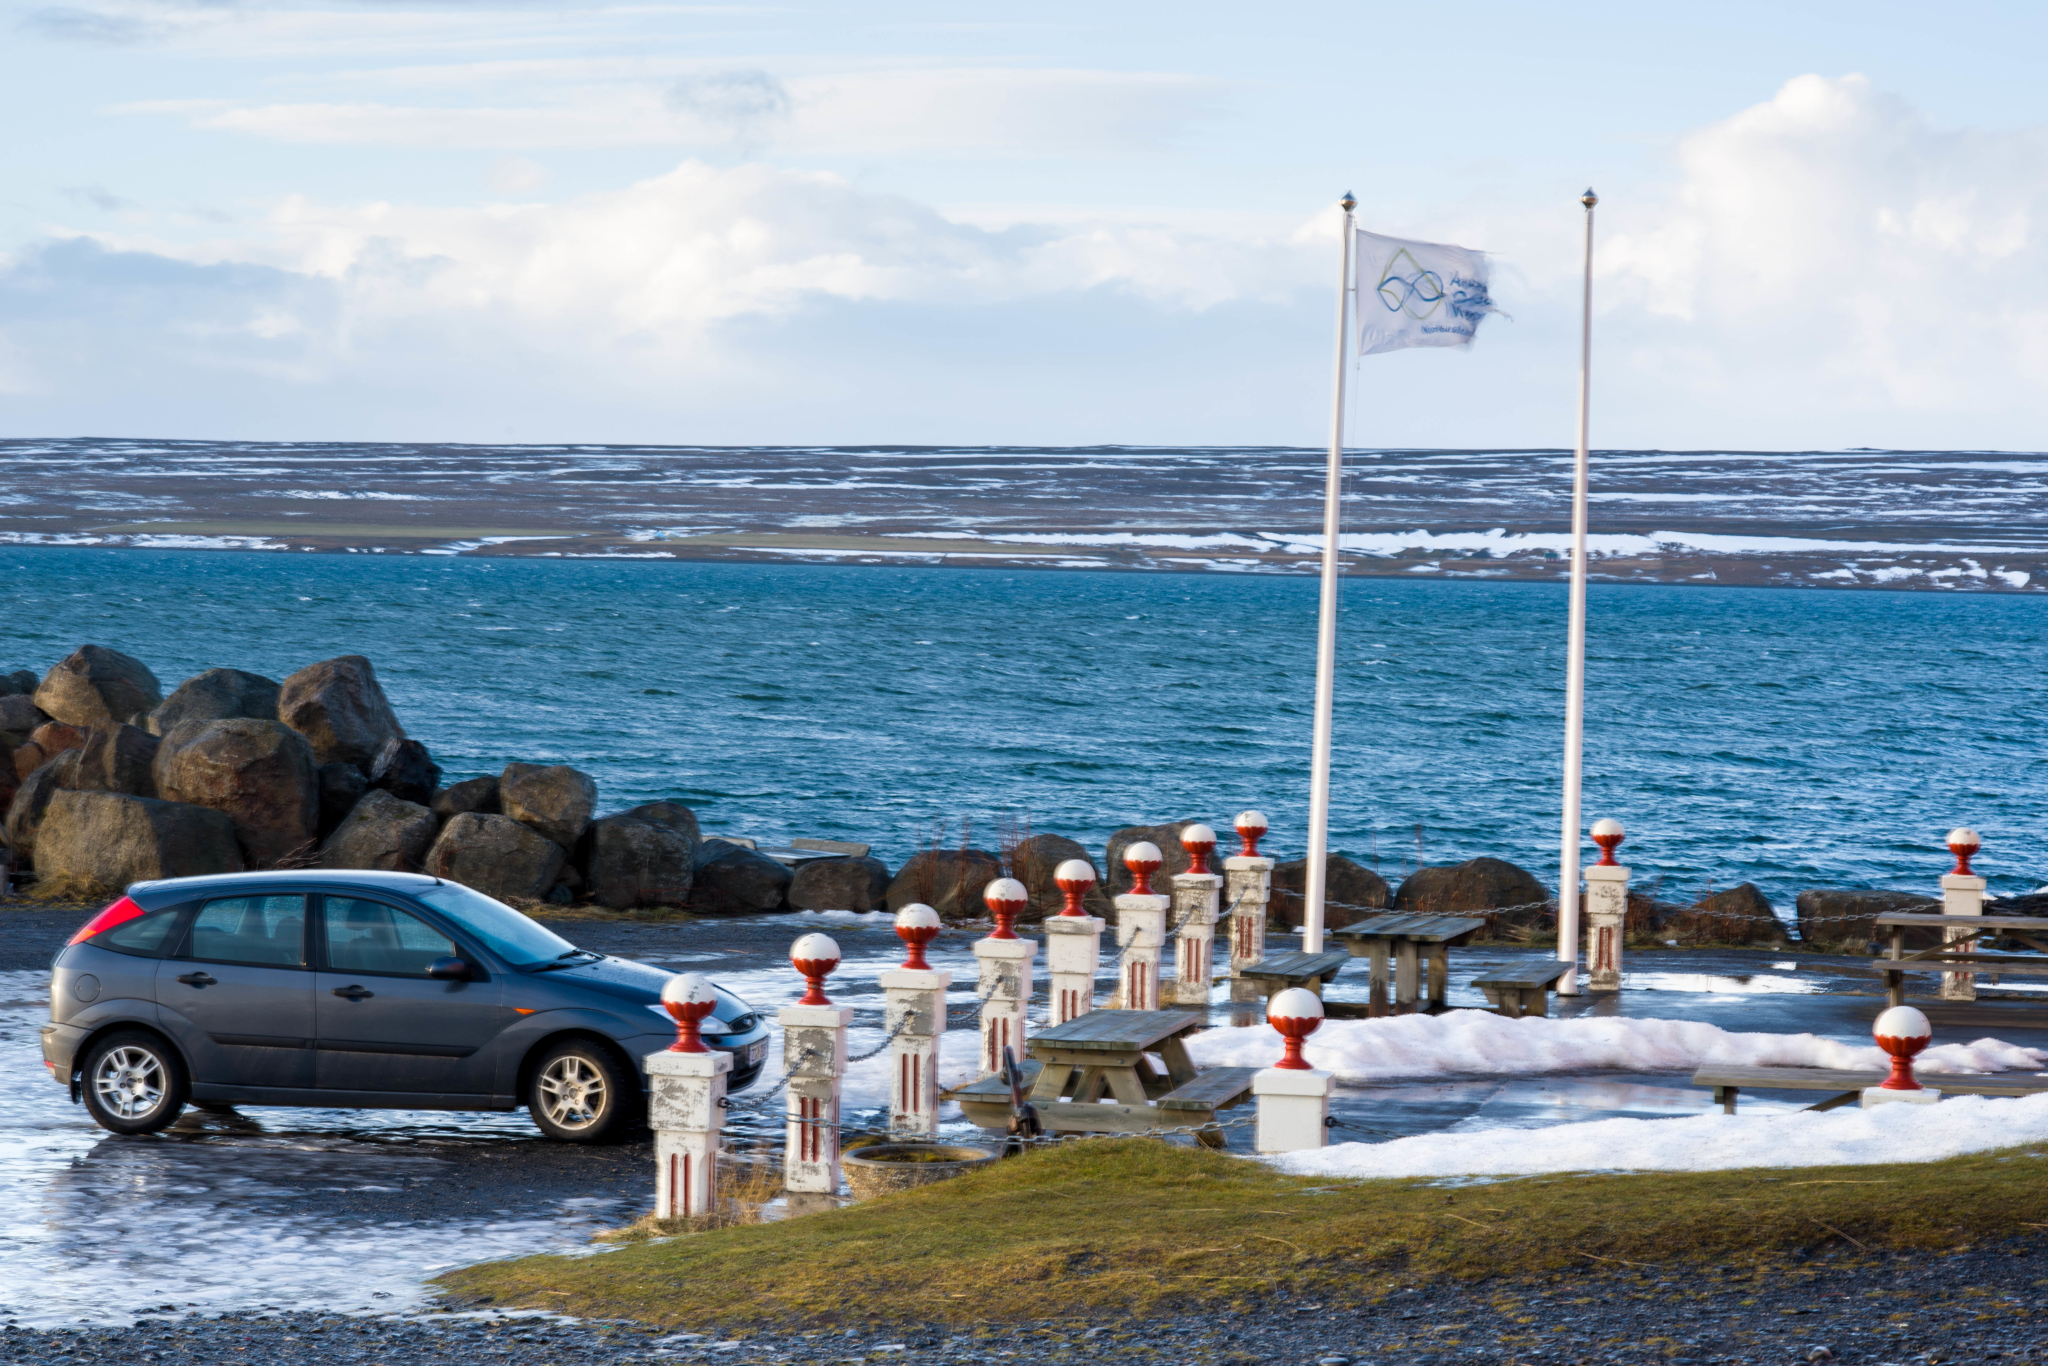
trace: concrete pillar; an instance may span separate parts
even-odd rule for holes
[[[648,1123],[654,1134],[657,1171],[655,1211],[659,1218],[682,1218],[712,1213],[717,1201],[717,1164],[731,1054],[705,1048],[698,1033],[698,1023],[716,1007],[716,994],[708,981],[695,973],[674,976],[662,991],[663,1004],[678,1022],[678,1039],[669,1049],[648,1055],[644,1062],[649,1081]]]
[[[1251,1001],[1264,999],[1265,985],[1255,980],[1241,980],[1242,970],[1263,961],[1273,861],[1259,854],[1257,844],[1268,828],[1267,817],[1254,809],[1238,814],[1233,825],[1241,840],[1241,852],[1226,859],[1221,903],[1228,910],[1232,1001]]]
[[[943,1035],[947,1026],[946,993],[952,982],[951,973],[931,968],[923,955],[926,947],[939,932],[942,922],[932,907],[913,903],[896,914],[896,931],[910,950],[903,964],[879,976],[885,999],[885,1028],[891,1037],[891,1091],[888,1131],[892,1137],[926,1139],[936,1137],[938,1122],[938,1067]]]
[[[1028,891],[1016,879],[1004,878],[991,881],[983,894],[995,920],[995,931],[972,946],[978,965],[978,995],[980,1002],[981,1068],[986,1075],[1001,1069],[1003,1050],[1008,1047],[1021,1064],[1025,1056],[1026,1012],[1034,989],[1033,968],[1037,945],[1016,935],[1013,921],[1028,906]]]
[[[1157,845],[1145,840],[1126,847],[1124,861],[1134,876],[1133,890],[1115,897],[1118,945],[1123,950],[1114,1004],[1122,1009],[1153,1010],[1160,1007],[1160,967],[1171,897],[1153,893],[1150,880],[1163,864],[1163,855]]]
[[[813,933],[801,937],[792,948],[791,960],[808,981],[808,992],[796,1003],[777,1012],[783,1029],[787,1093],[787,1128],[784,1167],[786,1189],[798,1193],[835,1194],[841,1179],[839,1125],[842,1078],[846,1067],[848,1025],[853,1011],[832,1004],[823,991],[824,979],[840,962],[839,946],[827,936]]]
[[[1631,870],[1615,860],[1614,853],[1626,835],[1621,823],[1608,817],[1595,823],[1590,836],[1603,849],[1601,860],[1585,868],[1588,959],[1587,991],[1594,994],[1619,992],[1621,985],[1628,884]]]
[[[1973,829],[1960,827],[1949,832],[1946,842],[1957,861],[1955,869],[1942,877],[1942,914],[1981,917],[1986,880],[1972,873],[1969,860],[1981,849],[1981,839]],[[1940,995],[1942,999],[1967,1001],[1976,999],[1975,972],[1966,970],[1942,973]],[[1946,942],[1967,947],[1969,931],[1955,930],[1945,933]]]
[[[1312,1067],[1302,1056],[1302,1043],[1321,1026],[1324,1016],[1322,1001],[1306,988],[1291,988],[1275,994],[1268,1007],[1268,1022],[1282,1035],[1285,1052],[1280,1062],[1253,1075],[1253,1092],[1257,1106],[1255,1149],[1264,1154],[1320,1148],[1327,1143],[1329,1101],[1334,1089],[1334,1073]]]
[[[1221,878],[1210,872],[1207,864],[1217,842],[1214,830],[1200,823],[1186,826],[1180,839],[1191,860],[1189,871],[1172,877],[1174,922],[1178,927],[1176,970],[1171,993],[1173,1004],[1207,1006],[1210,993],[1214,934],[1219,911]]]
[[[1059,1025],[1093,1010],[1094,983],[1100,964],[1100,941],[1106,921],[1085,914],[1081,900],[1096,881],[1095,869],[1086,859],[1064,860],[1055,870],[1055,882],[1066,900],[1062,912],[1044,919],[1052,1024]]]

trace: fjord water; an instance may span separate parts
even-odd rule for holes
[[[212,665],[283,674],[341,652],[369,655],[404,722],[455,781],[517,760],[576,763],[598,779],[603,810],[669,796],[696,808],[707,830],[777,839],[801,835],[869,840],[893,865],[930,837],[994,846],[1004,820],[1101,844],[1118,825],[1265,809],[1281,856],[1298,855],[1305,811],[1316,582],[1295,577],[38,548],[4,552],[9,624],[0,669],[41,669],[88,640],[142,657],[169,687]],[[2048,779],[2040,744],[2048,679],[2048,606],[2021,595],[1595,586],[1590,590],[1585,812],[1627,824],[1626,861],[1670,898],[1756,881],[1784,914],[1799,889],[1816,886],[1936,887],[1945,830],[1965,822],[1982,831],[1993,891],[2030,891],[2048,870],[2039,819]],[[1494,854],[1555,878],[1566,596],[1561,585],[1356,579],[1344,587],[1331,845],[1397,879],[1404,867]]]

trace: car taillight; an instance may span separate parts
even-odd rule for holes
[[[80,943],[96,935],[143,915],[144,910],[129,898],[124,896],[104,909],[77,932],[68,942],[67,946]]]

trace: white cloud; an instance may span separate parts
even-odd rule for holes
[[[546,167],[529,158],[511,155],[505,155],[493,159],[486,170],[486,183],[489,189],[498,194],[519,194],[537,190],[547,182],[549,173]]]

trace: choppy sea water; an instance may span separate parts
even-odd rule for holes
[[[211,665],[283,674],[344,651],[370,655],[408,730],[434,752],[450,781],[521,760],[573,763],[595,775],[607,810],[669,796],[697,808],[708,829],[776,839],[794,835],[864,839],[894,863],[935,834],[993,845],[1006,819],[1096,846],[1118,825],[1265,809],[1281,855],[1299,853],[1305,808],[1316,586],[1310,578],[37,548],[0,552],[9,622],[0,669],[43,668],[87,640],[143,657],[167,686]],[[1669,898],[1755,880],[1784,912],[1805,886],[1936,887],[1946,829],[1967,822],[1982,831],[1993,891],[2029,891],[2043,881],[2048,609],[2027,597],[1593,585],[1590,594],[1585,814],[1624,820],[1626,860]],[[1331,844],[1396,879],[1406,867],[1494,854],[1555,878],[1565,591],[1549,584],[1354,579],[1345,585]]]

